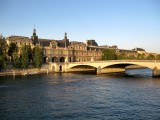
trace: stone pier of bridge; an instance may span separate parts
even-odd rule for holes
[[[156,66],[152,71],[152,76],[155,77],[159,77],[160,75],[160,68],[159,70]]]

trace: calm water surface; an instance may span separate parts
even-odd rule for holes
[[[135,70],[129,71],[127,73],[132,75],[135,74],[135,77],[117,75],[119,76],[99,75],[90,75],[65,73],[61,74],[37,75],[30,76],[8,77],[0,77],[0,120],[23,120],[38,119],[53,120],[57,119],[62,120],[112,120],[160,120],[160,78],[154,78],[150,77],[148,70],[142,70],[143,76],[137,74],[140,72]]]

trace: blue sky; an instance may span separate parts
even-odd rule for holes
[[[39,38],[56,39],[63,39],[64,35],[64,31],[68,33],[68,38],[72,41],[79,41],[84,42],[88,39],[95,39],[99,45],[116,45],[122,49],[132,49],[136,47],[140,47],[144,49],[149,52],[155,52],[160,53],[160,0],[0,0],[0,32],[6,37],[10,35],[15,35],[26,36],[30,37],[32,34],[34,25],[35,25]]]

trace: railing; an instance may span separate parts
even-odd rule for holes
[[[104,60],[106,61],[102,60],[104,61],[89,61],[75,62],[69,62],[74,64],[85,63],[100,63],[113,62],[150,62],[159,63],[160,61],[160,60]]]

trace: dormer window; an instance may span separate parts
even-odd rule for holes
[[[51,47],[55,49],[56,47],[56,45],[51,45],[53,46]]]

